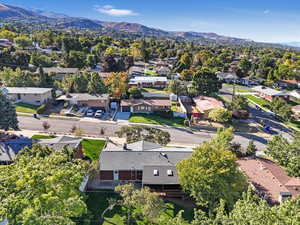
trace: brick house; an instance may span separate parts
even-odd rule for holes
[[[176,169],[176,164],[182,160],[190,157],[193,151],[191,148],[163,147],[157,144],[145,141],[141,141],[122,146],[117,146],[111,143],[101,152],[99,162],[100,166],[99,173],[92,183],[98,183],[98,187],[104,184],[103,188],[107,188],[109,183],[112,190],[116,186],[121,184],[132,183],[141,186],[139,187],[147,186],[152,190],[158,192],[163,196],[174,197],[180,197],[184,195],[181,189],[178,181],[178,177]]]
[[[168,99],[130,99],[128,100],[122,100],[121,103],[121,112],[141,113],[152,113],[155,111],[167,111],[171,110],[171,101]]]
[[[289,94],[283,91],[279,91],[274,89],[262,86],[256,86],[251,89],[258,93],[256,94],[260,97],[263,98],[268,101],[272,102],[272,101],[275,97],[279,97],[285,99],[285,100],[289,100]]]
[[[237,162],[240,168],[245,174],[248,178],[250,183],[254,186],[260,196],[265,199],[271,204],[277,204],[283,201],[288,198],[296,199],[300,194],[300,179],[291,177],[284,171],[284,169],[274,163],[274,162],[267,159],[246,157],[238,160]]]
[[[167,78],[165,77],[144,76],[143,76],[140,76],[130,79],[128,86],[131,87],[148,88],[166,88],[167,86]]]
[[[71,105],[85,106],[92,107],[98,107],[106,111],[110,111],[109,110],[110,99],[108,94],[98,95],[93,95],[86,93],[71,93],[69,94],[63,95],[57,98],[56,100],[58,101],[62,101],[67,102]]]

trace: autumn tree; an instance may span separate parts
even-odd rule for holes
[[[239,170],[236,162],[236,156],[231,151],[231,142],[233,138],[232,129],[227,129],[218,131],[218,135],[208,142],[204,142],[194,150],[191,157],[182,161],[177,164],[177,168],[179,177],[179,181],[184,190],[192,196],[196,200],[197,204],[205,207],[211,211],[217,207],[220,200],[224,199],[228,208],[232,208],[234,204],[239,198],[243,190],[245,190],[246,184],[245,178]]]
[[[32,149],[26,148],[20,152],[16,158],[14,163],[9,166],[1,167],[0,174],[0,197],[1,201],[0,208],[0,218],[7,218],[11,224],[48,224],[67,225],[65,224],[75,225],[75,219],[88,211],[83,196],[79,191],[79,187],[88,169],[87,164],[81,160],[76,159],[72,159],[73,150],[69,149],[65,149],[60,151],[48,147],[44,147],[36,145]]]
[[[232,117],[232,113],[226,109],[224,108],[217,108],[210,111],[208,116],[212,121],[219,122],[223,123],[231,121]]]
[[[111,73],[108,78],[104,81],[105,85],[107,86],[109,91],[111,95],[117,98],[119,98],[123,97],[127,95],[129,78],[128,79],[128,74],[124,72],[121,72],[117,73]]]

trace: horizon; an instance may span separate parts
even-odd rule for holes
[[[153,28],[169,31],[196,32],[215,33],[219,35],[253,40],[257,42],[278,43],[300,42],[300,32],[298,28],[300,17],[297,12],[300,7],[300,2],[293,0],[289,0],[284,3],[277,0],[267,0],[262,3],[257,0],[254,0],[250,3],[246,3],[240,0],[230,0],[226,2],[218,2],[216,5],[217,0],[208,2],[192,0],[183,3],[178,0],[155,3],[157,1],[145,2],[140,2],[137,0],[128,0],[121,2],[114,0],[89,0],[77,2],[74,4],[70,5],[68,0],[53,0],[45,2],[41,2],[36,0],[6,0],[1,3],[28,9],[36,9],[51,12],[64,14],[73,17],[81,17],[104,21],[138,23]],[[170,8],[170,3],[173,2]]]

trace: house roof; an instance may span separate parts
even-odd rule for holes
[[[93,95],[86,93],[72,93],[64,95],[63,95],[57,98],[56,100],[61,100],[68,101],[73,100],[80,101],[97,100],[105,100],[109,99],[109,95],[107,94],[97,95]]]
[[[79,69],[77,68],[70,68],[54,67],[44,67],[43,70],[46,73],[61,73],[66,74],[71,73],[69,74],[74,73],[78,73],[79,71]]]
[[[290,192],[294,198],[300,194],[300,179],[296,178],[289,177],[287,173],[284,170],[284,169],[277,165],[273,162],[269,160],[260,158],[251,158],[247,157],[237,161],[240,167],[248,177],[255,187],[260,191],[267,194],[268,196],[267,200],[272,203],[278,203],[279,196],[281,192]]]
[[[168,99],[170,98],[170,94],[166,93],[149,92],[148,92],[142,92],[143,97],[146,98],[163,98]]]
[[[216,74],[219,79],[238,79],[238,77],[235,72],[217,72]]]
[[[153,185],[158,184],[156,185],[163,184],[167,184],[165,185],[172,184],[179,184],[178,180],[177,169],[176,171],[176,166],[171,166],[151,165],[146,165],[148,166],[144,166],[143,173],[143,178],[142,180],[143,184],[151,184]],[[154,175],[154,170],[157,170],[157,175]],[[168,173],[169,170],[170,176]],[[170,172],[171,170],[171,174]]]
[[[251,89],[257,92],[262,93],[269,96],[287,96],[288,94],[282,91],[280,91],[270,88],[262,86],[256,86]]]
[[[149,82],[167,82],[167,77],[150,76],[149,76],[138,76],[140,77],[135,77],[131,79],[130,78],[130,83],[134,83]]]
[[[48,146],[56,150],[60,150],[64,148],[65,147],[73,149],[77,149],[80,144],[82,140],[81,138],[76,138],[65,136],[60,136],[55,138],[49,139],[39,139],[38,138],[37,143],[44,146]]]
[[[298,90],[294,90],[290,92],[289,91],[289,95],[298,99],[300,98],[300,91]]]
[[[100,170],[133,170],[131,169],[139,170],[143,170],[144,166],[150,165],[155,166],[176,166],[177,163],[182,160],[190,157],[193,151],[159,151],[155,150],[145,151],[126,151],[122,150],[120,151],[102,151],[101,153],[99,162],[100,166]]]
[[[300,113],[300,105],[295,105],[297,106],[292,107],[292,111],[298,113]]]
[[[8,92],[8,94],[43,94],[48,92],[53,90],[51,89],[53,88],[45,88],[29,87],[5,87],[5,88]]]
[[[204,112],[208,110],[214,109],[217,108],[224,108],[224,104],[220,101],[214,98],[203,96],[198,96],[200,97],[193,98],[193,100],[195,103],[199,111],[203,113]]]
[[[17,139],[11,139],[1,142],[0,143],[0,161],[5,162],[10,162],[14,160],[16,156],[23,148],[27,147],[31,148],[32,146],[32,140],[28,138],[19,138]]]
[[[121,102],[121,106],[133,106],[142,105],[159,106],[171,106],[171,101],[168,99],[130,99],[126,100],[122,100]]]

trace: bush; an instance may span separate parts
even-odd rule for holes
[[[41,114],[45,113],[45,112],[47,108],[47,106],[46,105],[42,105],[37,108],[37,113],[39,114]]]
[[[154,115],[164,118],[173,118],[173,112],[171,111],[154,111],[153,114]]]

